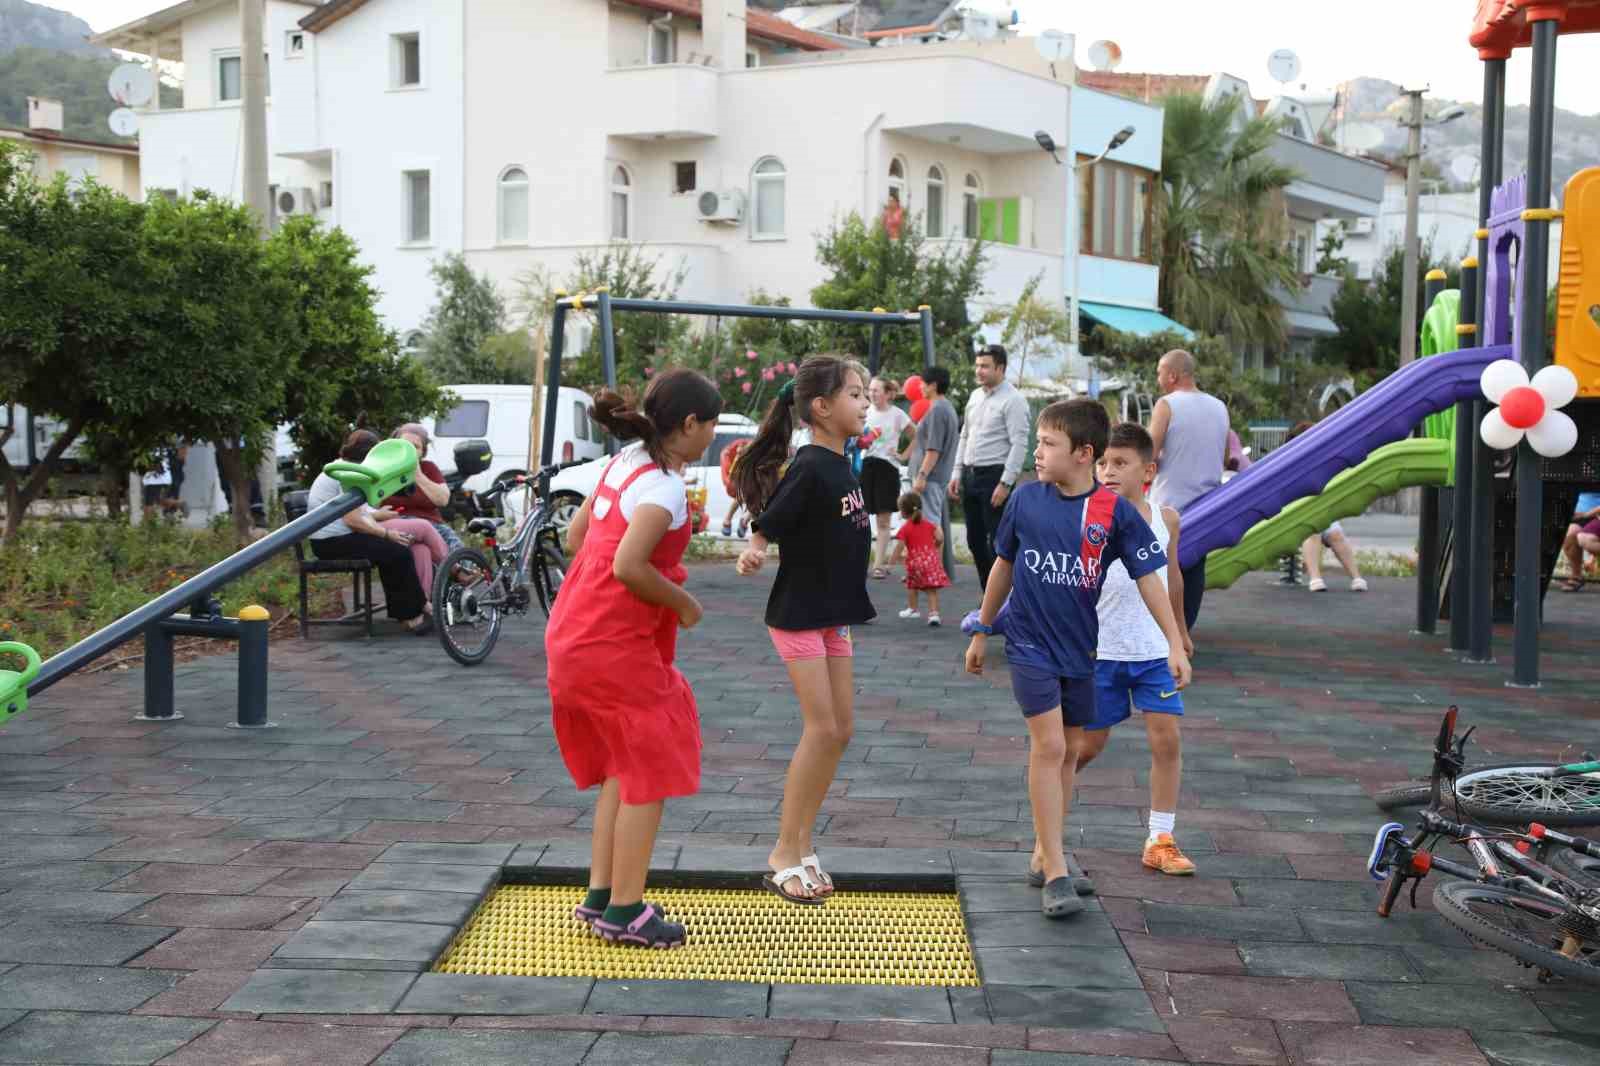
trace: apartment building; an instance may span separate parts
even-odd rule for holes
[[[63,134],[65,114],[61,100],[31,96],[26,98],[28,126],[19,128],[0,125],[0,138],[16,142],[34,155],[36,177],[47,182],[59,174],[65,174],[70,184],[91,178],[101,184],[136,199],[140,196],[140,153],[136,145],[114,139],[108,130],[104,140],[69,137]]]

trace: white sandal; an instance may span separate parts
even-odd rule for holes
[[[792,894],[783,887],[792,879],[799,880],[806,890],[814,893],[820,886],[812,879],[804,866],[795,866],[775,872],[763,875],[762,882],[764,887],[789,902],[801,905],[820,905],[824,900],[815,896],[808,897]]]
[[[801,858],[801,865],[806,868],[815,870],[821,880],[819,884],[807,887],[826,889],[823,899],[835,891],[832,877],[824,871],[816,853]]]

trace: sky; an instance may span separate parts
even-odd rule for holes
[[[1476,100],[1482,95],[1482,67],[1467,42],[1475,0],[1344,0],[1340,3],[1307,3],[1294,0],[1138,0],[1134,4],[1074,0],[977,0],[978,6],[997,11],[1017,9],[1025,34],[1053,28],[1076,34],[1079,63],[1085,63],[1089,43],[1102,38],[1116,41],[1123,50],[1122,71],[1207,74],[1221,69],[1249,80],[1256,96],[1270,96],[1275,85],[1265,70],[1269,53],[1282,47],[1296,51],[1303,65],[1300,80],[1317,90],[1356,76],[1373,76],[1409,85],[1427,85],[1441,98]],[[1556,104],[1585,115],[1600,112],[1600,35],[1562,38],[1558,49]],[[168,6],[163,0],[45,0],[85,19],[98,32]],[[1531,65],[1525,48],[1508,63],[1508,103],[1528,102]]]

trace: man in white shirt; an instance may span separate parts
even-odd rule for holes
[[[982,348],[974,361],[978,388],[969,396],[949,492],[963,501],[967,541],[983,587],[994,563],[994,538],[1003,508],[1021,472],[1029,441],[1031,417],[1027,401],[1005,378],[1008,359],[1005,347],[995,343]]]

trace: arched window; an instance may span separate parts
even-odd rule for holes
[[[981,196],[981,182],[976,174],[968,173],[965,178],[963,194],[963,236],[968,239],[976,239],[979,235],[979,200]]]
[[[786,213],[786,168],[780,160],[770,157],[758,161],[752,172],[752,239],[776,239],[785,237]]]
[[[909,210],[908,189],[906,179],[906,166],[904,160],[899,157],[895,157],[890,162],[888,175],[888,194],[890,199],[897,200],[903,210]]]
[[[498,186],[498,240],[502,242],[526,242],[529,236],[529,185],[527,172],[522,167],[512,166],[505,169],[500,176]]]
[[[614,168],[611,181],[611,216],[610,235],[612,240],[628,240],[630,235],[631,183],[630,177],[625,167],[619,165]]]
[[[929,167],[926,180],[926,205],[924,215],[926,237],[939,238],[945,236],[945,177],[943,171],[937,165]]]

